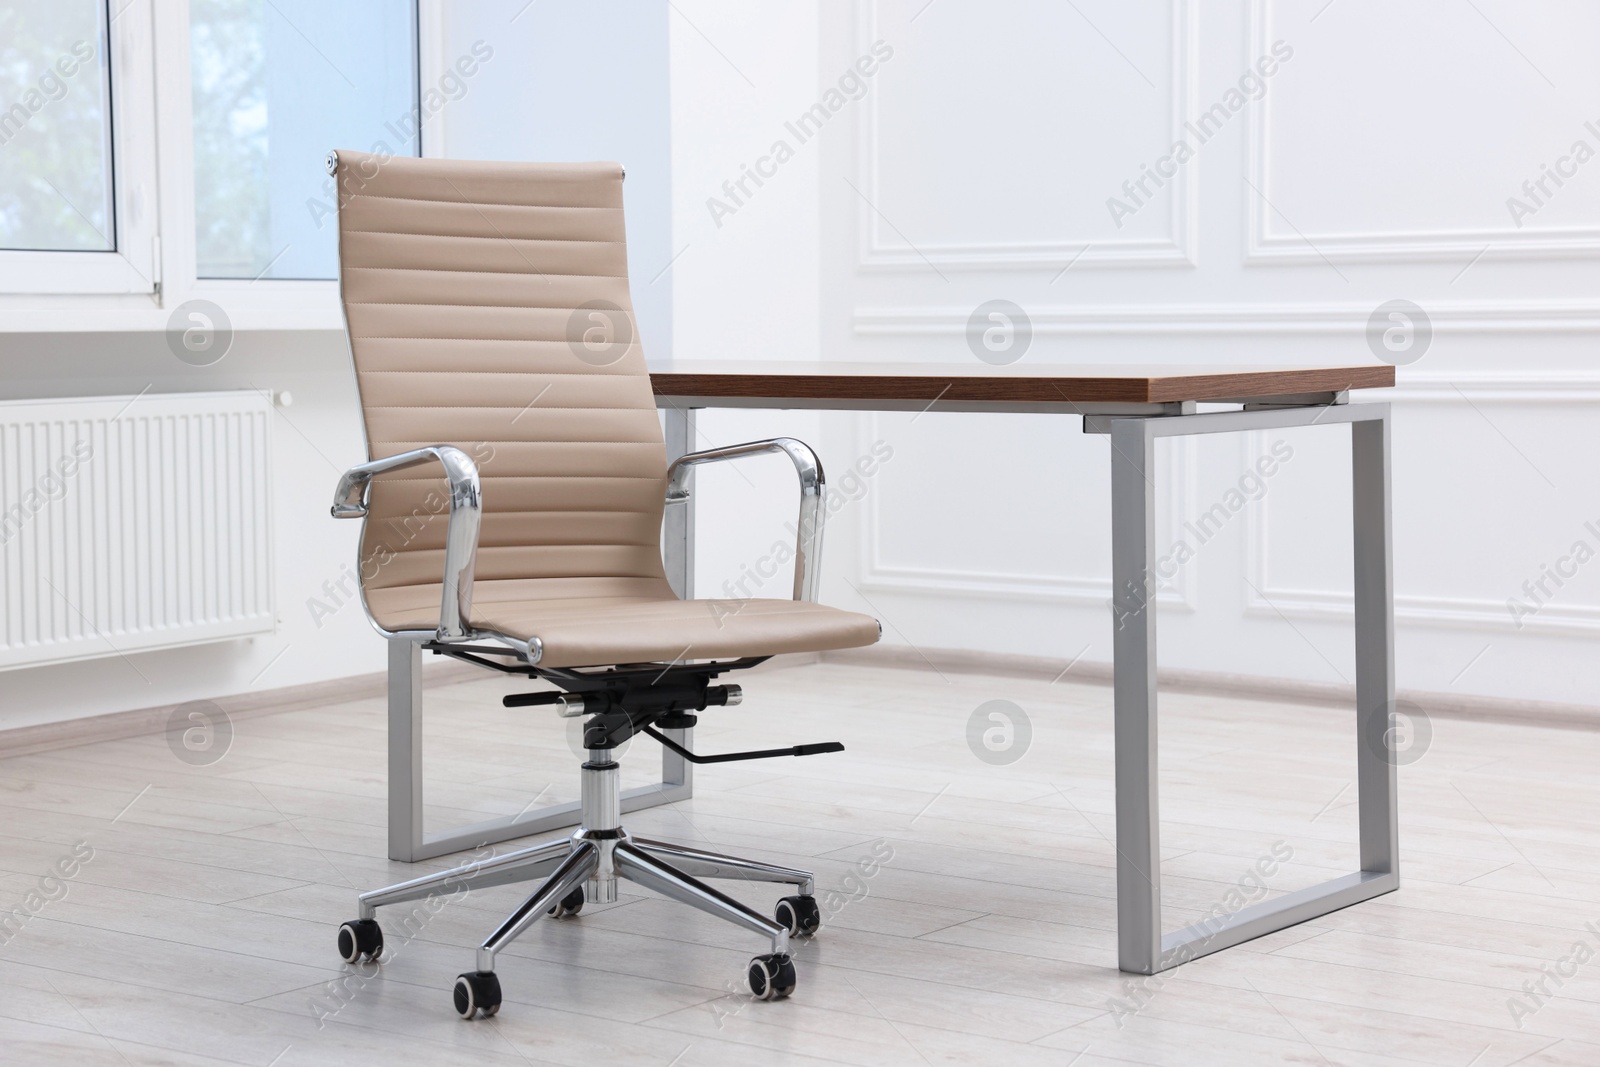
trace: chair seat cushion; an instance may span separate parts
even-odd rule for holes
[[[480,582],[476,587],[470,625],[520,639],[539,638],[544,648],[539,667],[572,667],[698,659],[721,659],[833,650],[875,644],[881,628],[873,617],[813,603],[774,599],[680,600],[664,582],[634,580],[621,582],[606,595],[568,599],[545,587],[529,597],[526,582]],[[389,631],[431,630],[437,628],[441,588],[431,585],[366,590],[369,610],[380,626]]]

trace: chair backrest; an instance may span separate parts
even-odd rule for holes
[[[502,163],[383,157],[340,150],[334,163],[339,207],[340,286],[372,460],[428,445],[451,443],[477,460],[481,477],[483,514],[474,600],[587,599],[661,594],[665,581],[659,544],[667,457],[629,295],[621,170],[617,163]],[[363,540],[361,578],[369,612],[385,629],[406,629],[438,619],[448,500],[438,469],[424,466],[374,479]]]

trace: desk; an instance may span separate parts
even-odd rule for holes
[[[1085,431],[1110,436],[1112,485],[1115,749],[1119,966],[1123,971],[1150,974],[1399,888],[1396,766],[1385,743],[1394,696],[1393,612],[1389,404],[1348,402],[1348,390],[1393,386],[1394,367],[1129,367],[908,364],[699,364],[675,364],[652,373],[654,389],[665,415],[670,457],[695,450],[695,410],[710,407],[803,409],[1054,413],[1082,417]],[[1330,881],[1163,935],[1161,922],[1156,655],[1154,492],[1156,472],[1154,442],[1157,437],[1348,424],[1352,430],[1356,707],[1352,740],[1358,769],[1360,869]],[[681,595],[693,588],[693,512],[681,507],[668,512],[664,551],[670,578]],[[692,790],[686,767],[664,765],[663,790],[680,797]],[[1196,413],[1199,402],[1238,405],[1236,410]]]
[[[1389,406],[1381,403],[1349,404],[1348,390],[1393,386],[1394,367],[1069,367],[942,364],[702,364],[675,364],[652,373],[671,459],[695,450],[695,411],[710,407],[909,411],[1034,412],[1080,417],[1086,432],[1108,434],[1111,445],[1119,967],[1147,975],[1398,888],[1396,767],[1386,743],[1394,696]],[[1163,935],[1161,925],[1156,659],[1154,499],[1156,437],[1344,424],[1352,427],[1356,700],[1355,730],[1360,832],[1360,869],[1333,880]],[[435,834],[423,832],[421,662],[419,644],[392,640],[389,663],[389,856],[410,862],[574,824],[578,805],[561,804]],[[693,502],[666,510],[662,549],[669,578],[680,595],[693,589]],[[660,782],[623,793],[624,812],[692,796],[692,765],[664,748]],[[1234,405],[1237,410],[1197,413],[1199,403]],[[676,733],[679,744],[693,744],[690,730]]]

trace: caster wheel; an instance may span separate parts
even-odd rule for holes
[[[344,923],[338,930],[338,950],[341,957],[346,963],[355,964],[365,959],[376,961],[383,951],[384,943],[382,932],[377,922],[371,919],[359,919]]]
[[[819,929],[821,921],[820,909],[814,896],[790,896],[779,899],[775,909],[776,921],[788,927],[791,936],[811,936]]]
[[[557,904],[549,909],[547,913],[551,917],[559,919],[577,915],[581,910],[585,902],[584,888],[580,887],[571,891]]]
[[[769,954],[752,958],[747,974],[751,992],[758,1000],[770,1000],[787,998],[793,991],[796,984],[796,971],[792,960],[787,954]]]
[[[470,1020],[478,1016],[491,1017],[498,1012],[502,999],[501,988],[496,975],[491,972],[469,972],[458,975],[453,990],[454,1007],[462,1018]]]

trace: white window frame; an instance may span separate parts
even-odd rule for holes
[[[112,159],[115,227],[113,252],[0,250],[0,292],[12,294],[153,294],[159,289],[158,212],[151,6],[152,0],[110,0],[107,41],[96,43],[97,59],[109,65],[111,80]]]
[[[193,114],[188,0],[110,0],[117,15],[112,24],[113,146],[118,223],[117,253],[0,252],[0,331],[163,330],[176,309],[189,300],[208,299],[228,311],[233,329],[343,330],[343,317],[335,280],[213,279],[198,277],[194,204]],[[431,84],[439,72],[443,0],[414,0],[418,71],[421,84]],[[424,147],[438,141],[438,115],[428,121]]]

